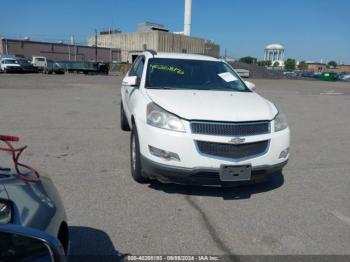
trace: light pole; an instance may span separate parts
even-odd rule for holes
[[[95,29],[95,62],[97,62],[97,56],[98,54],[97,41],[98,43],[97,39],[98,35],[97,37],[97,29]]]

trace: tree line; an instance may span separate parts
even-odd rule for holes
[[[274,67],[278,67],[280,66],[278,62],[276,61],[273,65],[271,61],[267,60],[258,61],[258,59],[254,57],[248,56],[239,59],[239,62],[241,62],[249,64],[254,64],[260,66]],[[291,71],[298,69],[301,70],[307,70],[308,67],[306,61],[302,61],[297,65],[295,59],[288,58],[284,63],[285,63],[285,69]],[[327,63],[327,67],[330,68],[335,68],[337,67],[337,63],[332,60]]]

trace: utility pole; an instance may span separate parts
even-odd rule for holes
[[[95,29],[95,62],[97,62],[97,51],[98,53],[97,44],[97,38],[98,40],[97,36],[98,37],[97,33],[97,29]]]
[[[6,37],[5,42],[5,50],[7,56],[8,54],[8,41]]]

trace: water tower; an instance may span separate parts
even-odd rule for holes
[[[278,44],[269,44],[271,45],[267,45],[264,51],[264,60],[267,61],[271,61],[271,65],[274,65],[274,63],[278,62],[279,66],[284,66],[284,57],[285,49],[282,45]]]

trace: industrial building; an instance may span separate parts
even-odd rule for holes
[[[318,72],[322,72],[327,70],[327,65],[323,63],[313,62],[306,62],[307,66],[307,70],[309,71]]]
[[[137,55],[146,49],[152,49],[158,52],[168,52],[189,53],[204,54],[216,57],[219,57],[220,51],[219,45],[205,39],[167,32],[162,30],[150,29],[147,31],[128,33],[113,33],[108,35],[104,34],[97,37],[97,47],[103,47],[116,48],[121,50],[121,62],[133,62]],[[95,35],[88,38],[88,45],[92,46],[95,45]]]
[[[333,72],[337,73],[350,72],[350,65],[343,64],[341,65],[337,65],[337,67],[335,68],[329,68],[325,63],[313,62],[306,62],[308,71],[319,72]]]
[[[16,57],[29,58],[33,56],[43,56],[50,60],[61,61],[95,61],[108,62],[115,61],[119,62],[121,59],[121,53],[119,49],[111,48],[97,47],[97,48],[89,46],[70,44],[33,41],[26,39],[20,40],[16,39],[0,38],[0,54],[4,55],[15,55]]]
[[[137,55],[147,49],[152,49],[158,52],[170,52],[183,53],[204,54],[216,57],[219,57],[220,53],[220,47],[211,41],[201,38],[191,36],[192,12],[192,0],[185,0],[184,27],[183,32],[171,32],[163,25],[157,23],[145,22],[138,24],[138,32],[124,33],[112,30],[107,31],[109,34],[105,31],[100,33],[100,35],[90,36],[88,40],[88,45],[102,47],[117,48],[121,50],[121,58],[122,62],[133,62]]]

